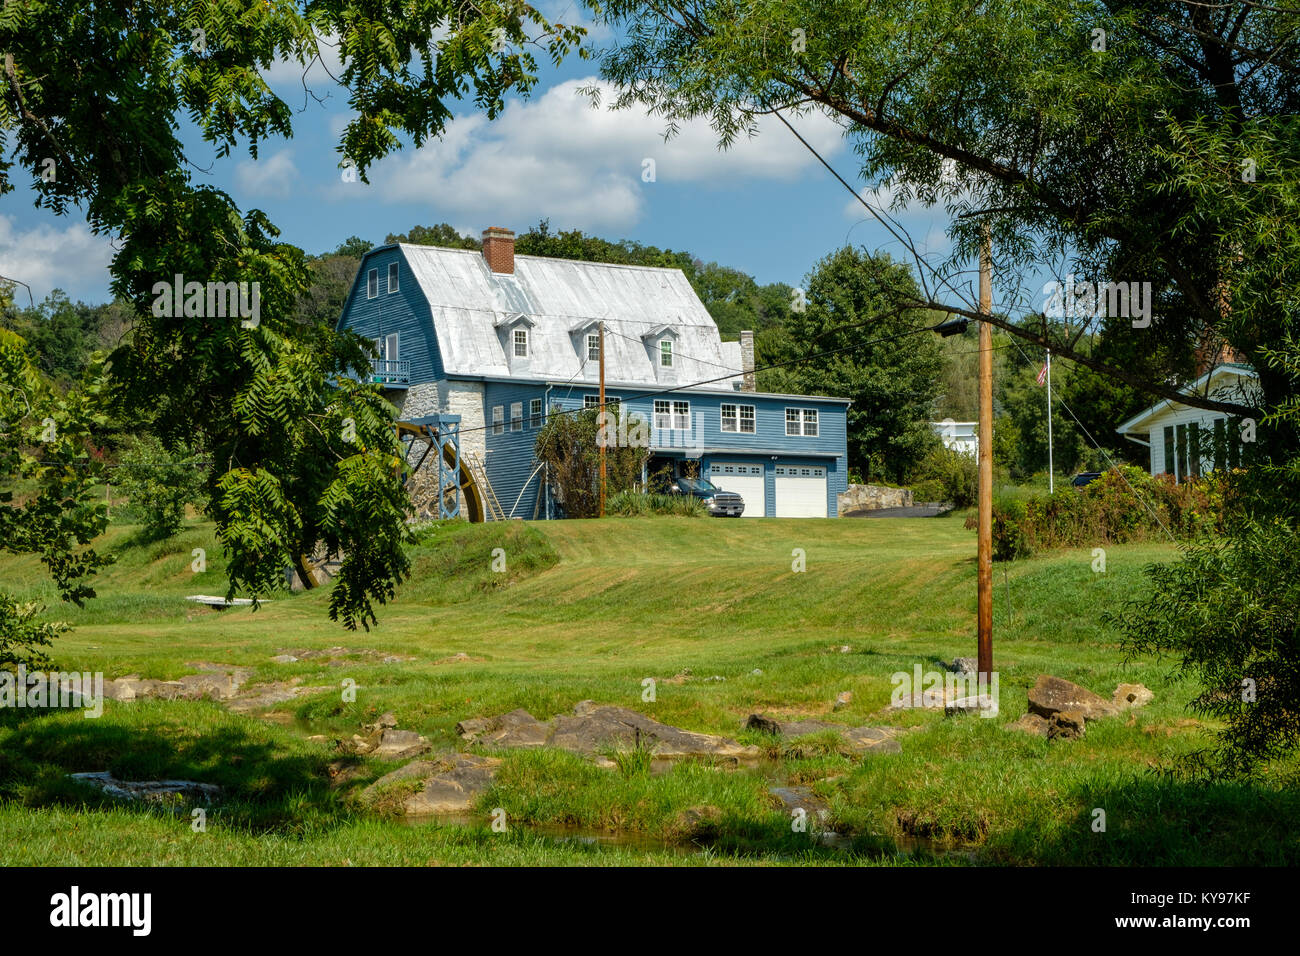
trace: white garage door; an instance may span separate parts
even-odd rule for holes
[[[741,495],[745,504],[743,517],[765,517],[765,482],[763,465],[759,464],[724,462],[716,462],[710,465],[709,478],[718,488]]]
[[[826,471],[825,467],[811,466],[779,465],[775,468],[775,488],[776,516],[781,517],[827,517],[827,486]]]

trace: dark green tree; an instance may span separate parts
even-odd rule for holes
[[[866,478],[875,476],[901,483],[938,440],[928,423],[939,393],[943,359],[936,335],[905,335],[931,323],[924,312],[899,309],[890,291],[912,282],[906,265],[847,246],[821,260],[806,279],[806,309],[793,311],[784,324],[786,353],[777,360],[808,359],[764,377],[765,387],[799,393],[840,396],[853,399],[848,411],[848,465]]]

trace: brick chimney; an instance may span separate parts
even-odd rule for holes
[[[742,390],[752,392],[756,391],[754,356],[754,335],[752,331],[746,330],[740,332],[740,344],[742,367]]]
[[[515,234],[512,230],[502,227],[490,227],[482,232],[483,255],[492,273],[514,274],[514,256]]]

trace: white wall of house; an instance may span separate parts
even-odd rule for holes
[[[1119,427],[1120,433],[1140,444],[1149,443],[1151,475],[1171,473],[1179,479],[1230,467],[1239,460],[1228,446],[1233,442],[1240,448],[1243,438],[1241,422],[1222,414],[1167,401],[1154,406]],[[1215,369],[1201,378],[1189,389],[1225,401],[1249,403],[1254,400],[1257,387],[1255,374],[1248,366],[1226,365]],[[1216,436],[1216,426],[1221,430]]]
[[[941,439],[944,445],[951,450],[974,457],[978,454],[977,422],[959,422],[949,419],[939,422],[930,422],[930,426]]]

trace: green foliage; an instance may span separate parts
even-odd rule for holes
[[[948,502],[957,508],[968,508],[976,502],[978,482],[978,462],[974,456],[961,453],[941,445],[929,452],[916,467],[914,481],[909,484],[915,500]]]
[[[143,522],[147,539],[164,539],[175,535],[182,527],[186,505],[200,503],[203,480],[207,467],[201,456],[184,446],[171,450],[165,448],[154,435],[128,437],[117,474],[117,483],[130,500],[131,514]]]
[[[12,68],[0,107],[0,195],[26,185],[39,207],[56,213],[83,211],[91,231],[115,237],[112,289],[130,307],[136,333],[114,350],[108,386],[117,418],[134,428],[148,423],[165,448],[187,441],[209,453],[214,464],[207,488],[222,545],[230,552],[230,589],[262,594],[283,582],[282,566],[323,545],[344,562],[331,594],[330,614],[350,628],[374,620],[374,606],[387,600],[408,566],[401,547],[406,507],[391,429],[392,409],[373,391],[348,384],[348,372],[368,370],[368,356],[355,336],[335,336],[302,314],[332,309],[331,301],[302,304],[311,276],[301,250],[277,241],[279,232],[261,211],[241,212],[230,196],[206,184],[195,185],[181,129],[192,127],[220,157],[245,146],[254,159],[268,137],[292,137],[293,110],[268,87],[263,71],[281,59],[306,67],[319,58],[321,37],[337,38],[338,80],[348,92],[349,119],[337,150],[361,175],[405,140],[418,145],[443,131],[455,102],[469,97],[491,118],[503,110],[506,94],[526,95],[536,83],[536,48],[556,62],[580,42],[584,30],[550,22],[529,5],[491,0],[470,9],[446,0],[400,8],[341,0],[296,4],[151,4],[145,11],[59,0],[45,3],[6,4],[0,14],[0,43]],[[169,285],[178,274],[184,283],[246,283],[260,292],[260,316],[205,315],[205,309],[163,310]],[[74,497],[48,500],[52,512],[79,507]]]
[[[661,493],[646,493],[629,490],[625,490],[609,497],[607,503],[607,513],[614,516],[633,517],[652,515],[670,515],[692,517],[708,517],[708,510],[701,500],[692,496]]]
[[[87,545],[107,527],[106,509],[93,490],[105,476],[92,436],[93,430],[104,425],[102,380],[98,366],[91,369],[82,385],[62,393],[35,369],[22,337],[0,328],[0,552],[39,555],[62,598],[78,605],[95,593],[88,580],[112,560]],[[31,603],[19,604],[0,590],[0,666],[21,661],[37,665],[47,660],[40,649],[67,628],[62,624],[37,622],[36,615],[41,609]],[[11,488],[21,481],[27,490],[20,501]]]
[[[849,467],[858,469],[867,477],[880,476],[900,483],[939,441],[927,423],[937,396],[942,357],[936,336],[928,333],[908,335],[927,323],[924,313],[894,308],[893,295],[897,289],[916,288],[909,270],[886,255],[874,256],[847,246],[820,261],[807,279],[807,308],[801,312],[792,312],[784,325],[785,354],[764,355],[764,361],[809,359],[799,364],[762,374],[762,387],[773,391],[840,396],[853,399],[847,413]]]
[[[620,433],[632,438],[639,432],[635,419],[615,404],[605,414],[596,408],[567,412],[551,411],[538,435],[535,447],[536,458],[547,465],[546,475],[566,518],[592,517],[599,514],[599,442],[604,441],[606,448],[606,497],[633,489],[649,456],[647,425],[645,445],[630,441],[619,443],[616,438]]]
[[[1171,652],[1179,657],[1179,670],[1198,679],[1204,689],[1192,702],[1192,709],[1226,724],[1214,747],[1190,755],[1179,768],[1186,773],[1203,776],[1246,776],[1259,770],[1264,763],[1294,751],[1300,743],[1300,723],[1295,718],[1295,702],[1300,699],[1300,670],[1295,665],[1300,637],[1296,614],[1300,604],[1300,534],[1283,522],[1263,523],[1251,520],[1226,541],[1206,542],[1190,547],[1177,563],[1150,566],[1147,571],[1152,588],[1150,594],[1130,603],[1113,620],[1122,628],[1126,650],[1132,655]]]
[[[64,622],[42,622],[37,619],[44,607],[32,602],[20,604],[11,599],[9,595],[0,591],[0,669],[7,670],[23,665],[30,671],[48,668],[52,662],[44,649],[52,644],[55,637],[71,628]]]
[[[1139,468],[1124,466],[1108,471],[1081,489],[1065,485],[1053,495],[995,499],[993,537],[995,560],[1012,560],[1054,548],[1087,546],[1161,539],[1171,535],[1180,540],[1197,540],[1223,532],[1230,524],[1230,517],[1239,502],[1232,475],[1219,472],[1177,483],[1170,475],[1151,476]],[[975,528],[975,516],[967,518],[967,527]]]

